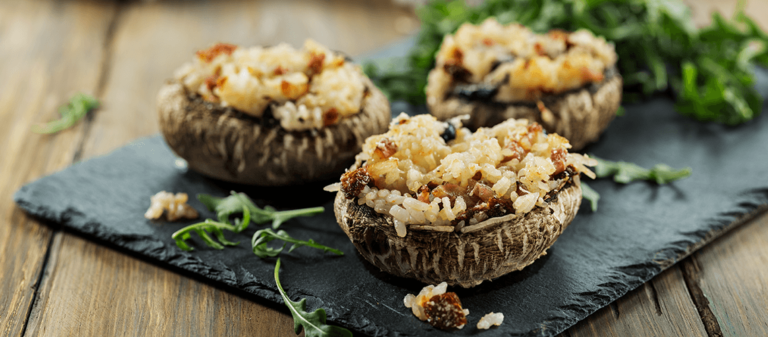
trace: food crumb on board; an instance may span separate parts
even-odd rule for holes
[[[477,324],[477,329],[488,329],[493,326],[498,326],[502,324],[504,317],[503,313],[495,313],[491,312],[482,317]]]
[[[447,282],[443,282],[436,286],[432,285],[423,288],[418,295],[407,294],[404,300],[405,307],[412,309],[413,314],[421,320],[426,321],[432,325],[440,329],[462,329],[467,323],[466,316],[469,315],[469,310],[461,308],[461,303],[457,295],[453,292],[446,292],[447,286]]]
[[[166,219],[169,221],[175,221],[182,218],[189,219],[194,219],[198,217],[198,212],[193,208],[187,204],[188,196],[186,193],[178,193],[174,194],[166,191],[161,191],[151,197],[151,204],[148,210],[145,212],[144,217],[148,219],[157,219],[161,217],[166,210]]]

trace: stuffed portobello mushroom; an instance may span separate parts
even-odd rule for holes
[[[388,101],[362,72],[359,66],[353,64],[344,56],[308,39],[299,51],[286,44],[265,48],[261,47],[245,48],[229,44],[218,44],[197,53],[194,61],[178,69],[173,80],[163,86],[157,98],[160,128],[170,148],[187,162],[191,169],[214,178],[237,183],[260,185],[291,185],[333,178],[351,164],[368,136],[385,132],[391,118]]]
[[[334,208],[337,221],[364,258],[380,269],[398,276],[414,278],[429,284],[445,283],[470,287],[528,266],[545,253],[575,216],[581,203],[580,173],[595,177],[585,165],[596,165],[594,159],[568,152],[570,145],[566,139],[556,134],[547,134],[538,123],[511,119],[491,128],[480,128],[474,133],[463,127],[459,117],[442,122],[427,114],[409,118],[403,114],[393,120],[387,133],[368,138],[354,165],[341,178],[341,182],[325,188],[330,191],[337,191]]]
[[[511,118],[524,118],[539,122],[548,132],[555,132],[569,140],[575,151],[596,140],[614,117],[621,101],[622,79],[616,68],[617,57],[613,45],[585,30],[570,33],[556,29],[540,36],[520,24],[501,25],[491,17],[478,26],[467,24],[462,25],[455,34],[446,36],[437,55],[436,66],[428,75],[427,104],[431,113],[442,120],[469,113],[471,119],[465,124],[472,129],[485,126],[492,126]]]

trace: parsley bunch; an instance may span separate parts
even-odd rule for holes
[[[518,22],[539,33],[556,28],[572,31],[584,28],[615,43],[619,70],[624,79],[624,100],[628,103],[659,92],[672,92],[677,100],[677,111],[702,121],[714,121],[731,125],[739,124],[752,119],[760,113],[762,100],[754,90],[753,64],[768,66],[768,36],[740,9],[732,21],[714,13],[712,25],[698,31],[693,25],[689,9],[681,0],[488,0],[476,7],[469,7],[460,0],[448,1],[434,1],[416,11],[423,25],[415,45],[406,58],[366,64],[365,71],[392,100],[404,100],[414,104],[424,104],[428,72],[434,67],[434,58],[445,35],[455,32],[464,21],[477,24],[494,15],[500,23]]]

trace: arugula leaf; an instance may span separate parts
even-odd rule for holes
[[[172,237],[175,241],[177,246],[181,249],[187,251],[191,251],[194,249],[185,243],[185,241],[191,239],[191,232],[195,232],[208,246],[217,249],[224,249],[224,245],[231,246],[239,244],[239,242],[232,242],[227,240],[224,236],[222,230],[227,230],[235,232],[235,227],[226,223],[216,222],[210,219],[206,219],[204,222],[193,224],[185,227],[172,234]],[[212,232],[221,243],[219,243],[212,239],[208,234],[208,232]]]
[[[198,199],[211,211],[217,213],[218,222],[208,218],[203,222],[190,225],[182,228],[171,235],[179,248],[186,251],[194,250],[185,242],[191,238],[191,233],[196,232],[206,245],[215,249],[224,249],[224,246],[234,246],[240,243],[228,241],[223,234],[223,230],[239,233],[246,229],[252,221],[258,224],[272,221],[272,226],[275,230],[286,220],[300,216],[309,216],[324,212],[324,207],[318,207],[285,211],[278,211],[268,205],[263,209],[256,206],[245,194],[232,191],[230,196],[225,198],[214,197],[206,194],[198,194]],[[276,249],[266,247],[266,242],[276,239],[294,243],[289,252],[300,246],[309,246],[342,255],[342,252],[316,243],[312,240],[304,241],[294,239],[282,230],[275,233],[270,230],[266,235],[260,230],[255,233],[252,239],[254,253],[259,257],[276,256],[284,248]],[[243,218],[234,218],[234,225],[230,221],[230,216],[241,213]],[[208,233],[212,233],[218,241],[212,239]]]
[[[582,192],[582,197],[590,202],[592,212],[596,212],[598,208],[598,202],[600,198],[599,194],[585,183],[583,181],[580,183]]]
[[[33,126],[33,133],[49,134],[59,132],[72,126],[86,115],[89,111],[98,107],[100,103],[94,97],[87,94],[79,93],[70,98],[68,104],[60,107],[58,112],[61,116],[61,119],[50,122],[42,126]]]
[[[281,230],[275,232],[271,229],[260,229],[252,236],[252,247],[254,254],[262,258],[269,257],[275,257],[283,250],[288,243],[294,243],[288,250],[290,252],[299,247],[306,246],[318,249],[338,255],[344,255],[342,251],[319,244],[310,239],[306,241],[299,240],[291,237],[285,231]],[[267,243],[276,239],[284,241],[283,247],[277,249],[268,247]]]
[[[303,326],[305,337],[349,337],[353,336],[351,332],[344,328],[326,324],[326,314],[324,309],[319,308],[310,313],[306,311],[306,299],[302,299],[297,302],[291,301],[283,289],[279,279],[279,271],[281,263],[278,257],[275,268],[274,275],[275,281],[282,298],[284,302],[289,309],[294,319],[294,330],[297,335],[301,332]]]
[[[594,169],[596,175],[601,178],[613,176],[615,182],[626,184],[633,181],[642,180],[654,181],[658,184],[664,184],[689,176],[692,172],[691,168],[687,167],[682,169],[676,170],[664,164],[657,164],[651,169],[644,168],[632,163],[620,161],[614,162],[591,156],[590,157],[596,159],[598,164]]]
[[[230,196],[223,198],[214,197],[206,194],[200,194],[196,197],[212,212],[216,212],[219,222],[230,224],[229,219],[231,215],[248,212],[250,218],[255,224],[260,224],[272,221],[272,225],[273,229],[277,229],[284,222],[292,218],[302,216],[310,216],[324,212],[324,207],[317,207],[285,211],[278,211],[267,205],[263,210],[257,206],[243,193],[237,193],[232,191]],[[244,230],[248,225],[242,225],[243,221],[237,227],[237,232]]]
[[[409,56],[365,64],[364,70],[391,100],[404,100],[414,104],[424,104],[428,72],[434,67],[434,59],[445,34],[454,33],[464,21],[477,24],[494,15],[501,24],[515,22],[525,25],[538,32],[558,28],[572,31],[585,28],[614,42],[619,59],[617,65],[624,80],[624,102],[631,102],[656,93],[672,90],[677,101],[677,110],[682,114],[704,121],[712,121],[732,125],[749,121],[761,113],[762,99],[754,89],[753,64],[768,66],[768,36],[740,8],[732,20],[727,20],[715,12],[711,26],[698,30],[694,27],[689,9],[683,1],[635,0],[562,1],[558,0],[487,0],[476,6],[470,6],[460,0],[448,1],[433,1],[416,11],[423,25]]]

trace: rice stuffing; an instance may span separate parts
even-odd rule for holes
[[[311,40],[307,40],[300,51],[285,43],[266,48],[262,47],[245,48],[234,45],[221,43],[198,52],[194,61],[186,64],[176,71],[175,77],[190,92],[200,95],[204,100],[233,108],[247,115],[262,118],[267,110],[285,130],[302,130],[317,129],[338,123],[341,119],[359,113],[366,91],[361,68],[346,61],[345,57]]]
[[[545,34],[536,34],[529,29],[519,24],[502,25],[493,18],[489,18],[479,25],[465,23],[452,35],[446,35],[437,56],[435,71],[430,72],[427,89],[428,100],[437,100],[452,93],[460,86],[477,85],[493,88],[493,101],[503,102],[538,101],[543,95],[560,93],[604,80],[604,72],[616,64],[617,58],[613,45],[585,30],[571,32],[553,30]]]
[[[378,213],[392,216],[397,236],[404,237],[409,229],[448,231],[458,231],[465,227],[475,225],[489,218],[513,214],[522,215],[540,207],[545,207],[563,189],[574,183],[579,184],[579,172],[594,178],[594,174],[586,166],[596,166],[596,160],[579,154],[567,153],[570,145],[566,139],[555,134],[546,134],[540,125],[523,119],[519,120],[510,119],[492,128],[480,128],[474,134],[462,126],[460,117],[442,123],[429,115],[409,116],[402,114],[393,120],[387,133],[368,138],[352,169],[342,176],[340,185],[329,186],[329,190],[341,190],[349,200],[356,198],[358,205],[367,205]]]

